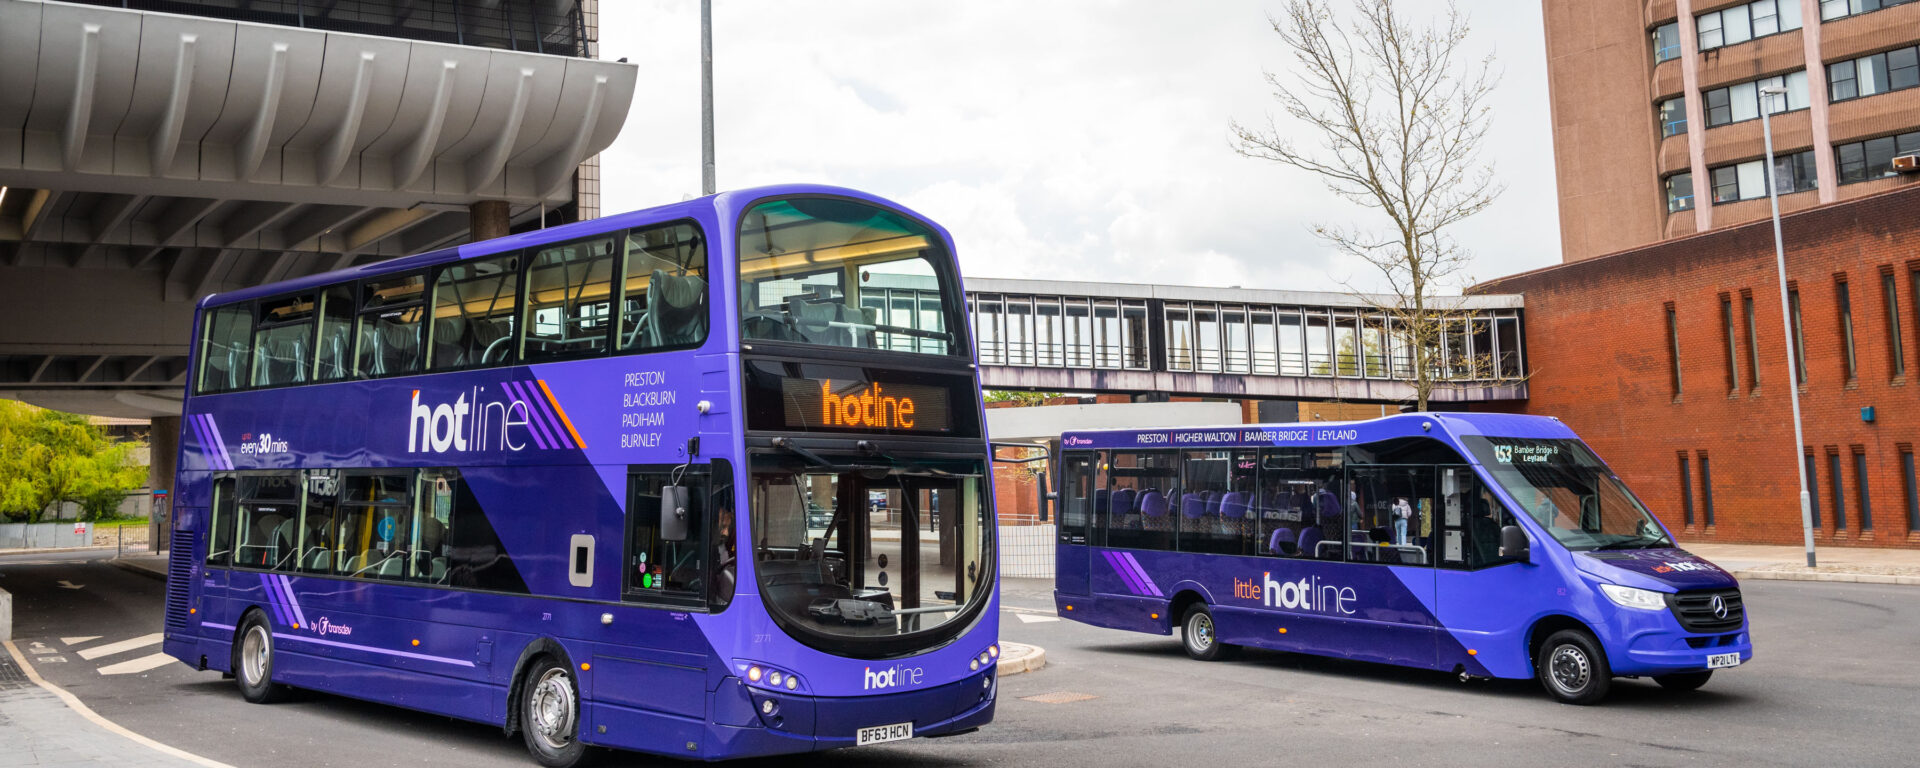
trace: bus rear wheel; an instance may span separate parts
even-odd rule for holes
[[[1207,606],[1203,603],[1196,603],[1187,609],[1182,620],[1182,645],[1191,658],[1204,661],[1228,660],[1237,654],[1238,646],[1221,642],[1218,638],[1216,625]]]
[[[577,683],[569,668],[551,657],[543,657],[527,672],[520,704],[520,725],[524,740],[532,757],[540,764],[549,768],[570,768],[582,764],[587,754],[586,746],[578,739],[580,709]]]
[[[260,611],[252,611],[247,614],[238,631],[234,649],[233,670],[238,689],[247,702],[259,704],[273,703],[287,699],[288,688],[272,681],[275,660],[272,635],[269,623]]]
[[[1607,695],[1611,682],[1610,666],[1601,647],[1591,634],[1581,630],[1566,629],[1555,632],[1540,646],[1536,660],[1536,672],[1544,688],[1555,699],[1566,704],[1587,705],[1597,703]]]
[[[1654,681],[1665,689],[1678,692],[1693,691],[1705,685],[1712,676],[1712,670],[1698,672],[1682,673],[1654,676]]]

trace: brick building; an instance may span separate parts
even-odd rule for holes
[[[1782,216],[1790,292],[1803,359],[1801,390],[1806,443],[1795,452],[1786,382],[1789,377],[1770,224],[1766,219],[1489,281],[1473,291],[1525,294],[1531,397],[1517,409],[1561,418],[1582,435],[1683,539],[1784,544],[1801,542],[1795,455],[1808,465],[1820,544],[1920,547],[1920,488],[1916,488],[1914,453],[1920,427],[1920,184]]]

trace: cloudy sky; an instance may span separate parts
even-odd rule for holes
[[[1352,223],[1378,215],[1336,200],[1307,174],[1233,153],[1229,122],[1261,122],[1275,108],[1262,72],[1282,72],[1292,63],[1266,19],[1280,2],[1025,2],[994,0],[942,3],[793,0],[719,0],[714,10],[717,176],[721,190],[781,182],[821,182],[859,188],[899,201],[951,229],[967,275],[1121,281],[1306,290],[1370,289],[1380,284],[1366,265],[1341,261],[1309,234],[1312,222]],[[1487,152],[1508,191],[1492,208],[1461,227],[1458,237],[1476,253],[1470,276],[1484,279],[1559,262],[1540,5],[1512,0],[1461,0],[1473,23],[1472,46],[1497,56],[1501,79]],[[700,194],[698,3],[691,0],[602,0],[601,56],[639,64],[640,82],[625,130],[603,155],[604,207],[611,212],[676,201]],[[1407,3],[1418,14],[1444,11],[1438,1]]]

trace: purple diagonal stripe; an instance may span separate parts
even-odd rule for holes
[[[526,392],[530,410],[535,411],[553,436],[557,447],[571,448],[575,447],[556,416],[536,385],[531,382],[515,382],[519,387]]]
[[[1157,586],[1137,560],[1131,553],[1122,553],[1122,557],[1132,566],[1136,575],[1144,585],[1149,593],[1157,597],[1164,596]]]
[[[265,593],[267,601],[275,616],[282,624],[290,626],[294,623],[290,615],[282,605],[279,596],[269,575],[264,573],[259,575]]]
[[[545,428],[538,415],[536,408],[513,382],[502,382],[501,387],[517,402],[521,403],[528,413],[527,421],[530,433],[534,438],[537,445],[543,449],[550,449],[558,447],[548,435]]]
[[[199,444],[202,459],[209,469],[219,469],[213,449],[200,415],[191,415],[186,419],[194,432],[195,439]]]
[[[1122,579],[1131,593],[1138,595],[1146,594],[1139,585],[1131,571],[1124,566],[1117,553],[1109,552],[1102,553],[1109,564]]]
[[[270,588],[275,596],[281,612],[285,618],[287,626],[295,626],[300,624],[291,606],[289,596],[282,581],[276,576],[268,575],[267,580]]]
[[[205,417],[214,441],[214,444],[218,449],[224,469],[233,469],[234,465],[221,437],[214,418],[211,414],[206,414]]]
[[[297,600],[291,590],[290,579],[286,576],[280,575],[276,577],[293,613],[296,627],[305,627],[307,623]]]

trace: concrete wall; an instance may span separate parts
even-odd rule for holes
[[[16,523],[0,524],[0,550],[75,547],[91,546],[93,542],[93,523],[67,523],[61,522],[36,524]]]

